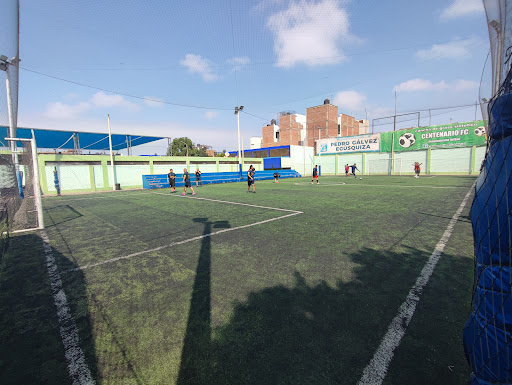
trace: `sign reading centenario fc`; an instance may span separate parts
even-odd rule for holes
[[[470,122],[458,123],[444,125],[432,126],[395,131],[393,150],[400,151],[445,148],[453,148],[486,145],[486,138],[485,127],[483,121],[474,121]],[[393,132],[381,133],[381,151],[389,153],[392,149],[392,144]]]

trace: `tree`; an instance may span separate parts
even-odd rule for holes
[[[167,156],[188,156],[192,157],[197,156],[202,156],[206,157],[208,156],[207,152],[203,149],[198,149],[194,144],[190,138],[186,137],[179,138],[175,138],[172,142],[167,150]]]

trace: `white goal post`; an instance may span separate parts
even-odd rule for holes
[[[33,230],[44,229],[44,224],[42,200],[41,191],[39,181],[39,172],[36,141],[34,137],[32,138],[5,138],[6,141],[13,142],[22,142],[27,149],[30,156],[25,161],[27,164],[25,169],[26,177],[26,186],[33,191],[27,191],[27,195],[32,194],[34,201],[34,208],[37,214],[37,227],[12,231],[13,233],[29,231]],[[24,199],[30,199],[26,195]],[[15,150],[19,153],[20,151]]]

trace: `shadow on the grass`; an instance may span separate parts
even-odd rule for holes
[[[212,332],[210,317],[210,247],[209,238],[204,238],[201,250],[182,356],[181,369],[177,384],[214,384],[218,385],[261,384],[356,384],[377,347],[428,257],[428,253],[412,248],[401,253],[364,249],[350,256],[357,265],[355,279],[349,282],[338,282],[334,288],[323,282],[311,286],[299,272],[295,273],[293,287],[277,286],[251,293],[245,302],[236,304],[230,321]],[[444,384],[458,384],[461,377],[467,379],[467,369],[463,365],[458,379],[447,378],[450,374],[446,367],[439,367],[431,374],[421,373],[425,368],[416,370],[425,378],[407,378],[405,383],[429,384],[441,379]],[[456,333],[463,326],[453,323],[450,330],[446,330],[447,335]],[[211,223],[205,222],[205,232],[210,230]]]
[[[182,357],[177,384],[210,384],[210,379],[212,366],[211,355],[211,243],[211,236],[206,236],[202,240],[193,288],[192,297],[182,353]],[[213,228],[230,228],[229,222],[225,221],[210,222],[207,218],[194,218],[194,222],[203,223],[204,227],[203,231],[203,235],[211,234]]]
[[[0,383],[4,385],[11,384],[71,384],[72,380],[68,371],[63,342],[60,332],[56,308],[46,264],[46,258],[42,239],[37,232],[12,238],[2,263],[2,270],[0,276]],[[64,287],[69,307],[79,332],[81,347],[84,352],[87,364],[94,377],[97,371],[94,344],[87,303],[86,284],[83,275],[80,271],[73,275],[72,285]],[[61,256],[56,250],[52,250],[54,258],[58,260]]]

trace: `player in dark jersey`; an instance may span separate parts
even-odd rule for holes
[[[173,171],[173,169],[170,169],[170,171],[167,175],[167,179],[170,186],[170,191],[171,193],[175,193],[176,192],[175,185],[175,181],[176,175]]]
[[[316,179],[317,184],[319,184],[318,177],[318,169],[316,164],[313,169],[313,173],[312,177],[311,184],[313,184],[313,181]]]
[[[196,195],[195,191],[194,190],[191,186],[190,180],[190,176],[186,168],[184,168],[183,179],[184,186],[184,190],[182,194],[180,195],[185,196],[186,194],[187,187],[188,189],[189,187],[192,191],[192,195]]]
[[[201,177],[201,172],[198,167],[195,172],[196,180],[196,188],[199,184],[199,186],[202,186]]]
[[[355,173],[355,170],[360,171],[357,167],[355,162],[352,166],[350,166],[352,170],[352,174],[356,179],[357,177]]]
[[[248,189],[248,194],[250,191],[251,184],[252,186],[254,194],[255,192],[255,187],[254,180],[255,170],[251,164],[247,173]]]
[[[279,183],[278,179],[280,176],[280,174],[276,172],[273,174],[275,181],[275,183]]]

